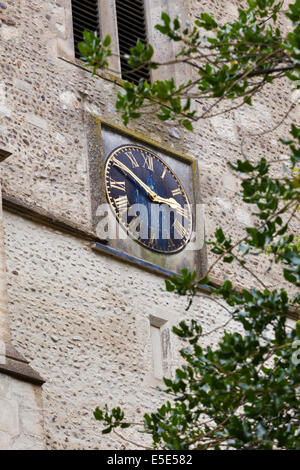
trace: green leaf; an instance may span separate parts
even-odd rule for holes
[[[183,123],[183,125],[187,130],[192,131],[193,131],[193,126],[191,122],[187,120],[184,120]]]
[[[113,427],[111,426],[102,430],[102,434],[108,434],[112,431]]]
[[[175,289],[175,287],[173,283],[171,283],[171,281],[167,279],[165,281],[166,286],[166,290],[169,292],[173,292]]]
[[[169,25],[171,20],[170,19],[169,15],[165,12],[162,12],[161,17],[161,18],[166,25]]]
[[[94,412],[94,416],[96,420],[102,421],[103,419],[103,414],[102,410],[101,410],[97,407]]]
[[[111,43],[111,38],[109,34],[107,36],[106,34],[105,40],[104,38],[103,45],[104,47],[108,47]]]
[[[225,240],[225,236],[223,232],[222,228],[218,228],[215,233],[215,236],[219,244],[222,244]]]

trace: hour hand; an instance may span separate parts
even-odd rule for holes
[[[147,185],[133,172],[124,164],[117,159],[115,158],[111,161],[113,161],[114,165],[121,169],[124,172],[130,175],[146,192],[150,198],[151,200],[155,201],[155,198],[158,197],[156,193]]]

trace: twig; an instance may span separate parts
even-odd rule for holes
[[[296,105],[297,104],[293,103],[291,105],[279,122],[276,125],[269,129],[265,130],[262,132],[251,134],[252,133],[247,133],[246,136],[253,137],[263,136],[267,133],[273,132],[279,128],[280,127]]]
[[[135,446],[149,450],[153,450],[153,449],[149,447],[138,443],[130,440],[131,439],[126,438],[121,434],[114,429],[113,428],[114,433],[120,438],[125,441]]]
[[[255,278],[258,282],[259,283],[266,289],[267,289],[267,287],[262,280],[260,280],[258,276],[249,268],[247,267],[245,263],[242,262],[236,255],[232,253],[232,256],[234,256],[235,260],[250,274]]]
[[[216,327],[208,332],[204,333],[201,334],[201,337],[208,336],[218,330],[222,328],[225,328],[230,322],[234,320],[233,316],[231,316],[225,323]],[[231,310],[224,306],[221,302],[217,301],[214,297],[211,296],[210,299],[222,308],[228,312],[226,313],[232,314]],[[200,293],[196,293],[197,297],[207,297],[207,296]]]

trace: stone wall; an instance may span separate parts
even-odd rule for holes
[[[9,323],[6,272],[6,262],[4,250],[2,202],[1,197],[1,184],[0,187],[0,450],[25,450],[30,449],[37,450],[41,450],[45,448],[42,403],[40,386],[43,381],[40,376],[33,371],[26,360],[19,354],[15,350],[10,343],[11,337]]]
[[[8,311],[7,286],[6,271],[5,254],[4,247],[4,238],[2,222],[3,218],[2,209],[2,200],[0,200],[0,342],[5,343],[10,340],[9,326]],[[2,199],[1,186],[0,184],[0,199]],[[0,355],[4,355],[4,351],[1,351]]]
[[[140,420],[142,411],[149,411],[159,404],[162,397],[154,387],[163,383],[155,375],[153,361],[162,359],[153,354],[153,342],[156,338],[151,337],[151,326],[162,328],[161,334],[166,336],[167,365],[164,369],[165,375],[172,375],[179,359],[177,351],[180,345],[170,333],[171,326],[188,316],[184,312],[188,301],[165,292],[163,278],[92,251],[89,243],[6,212],[5,217],[6,245],[11,324],[13,343],[18,351],[28,359],[31,365],[46,381],[43,387],[43,398],[47,446],[54,449],[107,448],[121,448],[122,442],[114,436],[101,437],[99,424],[92,422],[92,411],[97,406],[103,406],[106,402],[115,405],[120,404],[134,420]],[[188,317],[199,317],[206,333],[226,321],[226,312],[203,294],[196,302]],[[212,337],[216,342],[222,333],[221,329]],[[141,438],[139,434],[135,438],[139,442]],[[207,343],[211,338],[205,337]]]

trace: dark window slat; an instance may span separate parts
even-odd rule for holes
[[[96,7],[97,9],[97,2],[92,1],[92,2],[82,4],[82,2],[79,2],[75,0],[75,2],[72,0],[73,8],[80,11],[86,11],[88,10],[92,12]]]
[[[85,24],[98,24],[98,20],[96,16],[96,19],[95,16],[91,14],[86,13],[81,11],[82,12],[77,12],[75,13],[76,19],[76,23],[81,22],[82,22]]]
[[[126,0],[121,3],[122,0],[118,1],[116,1],[116,8],[117,12],[119,15],[123,13],[128,17],[132,17],[136,18],[141,21],[144,21],[144,5],[139,5],[134,2],[134,4],[128,0],[126,2]]]
[[[142,36],[146,36],[145,31],[145,26],[140,24],[141,23],[137,24],[126,19],[122,19],[124,26],[128,28],[128,31],[134,30],[137,36],[138,35]]]
[[[84,9],[80,7],[80,9],[75,3],[75,6],[72,2],[72,9],[75,13],[76,15],[79,14],[86,15],[84,14],[91,16],[89,17],[94,17],[96,7],[90,8],[84,8]]]
[[[119,37],[122,37],[126,39],[126,37],[134,37],[136,41],[139,37],[139,39],[146,39],[146,35],[141,32],[136,30],[135,28],[131,30],[130,31],[129,28],[125,31],[127,32],[120,32]]]
[[[125,45],[128,44],[127,49],[129,49],[129,45],[136,45],[138,39],[140,39],[145,45],[146,41],[146,38],[139,35],[134,35],[136,34],[132,33],[127,32],[126,36],[123,35],[119,35],[119,40],[121,40]]]
[[[144,25],[145,24],[145,20],[143,16],[141,19],[141,16],[137,13],[128,12],[126,9],[117,9],[117,16],[120,18],[128,18],[130,21],[142,24]]]

